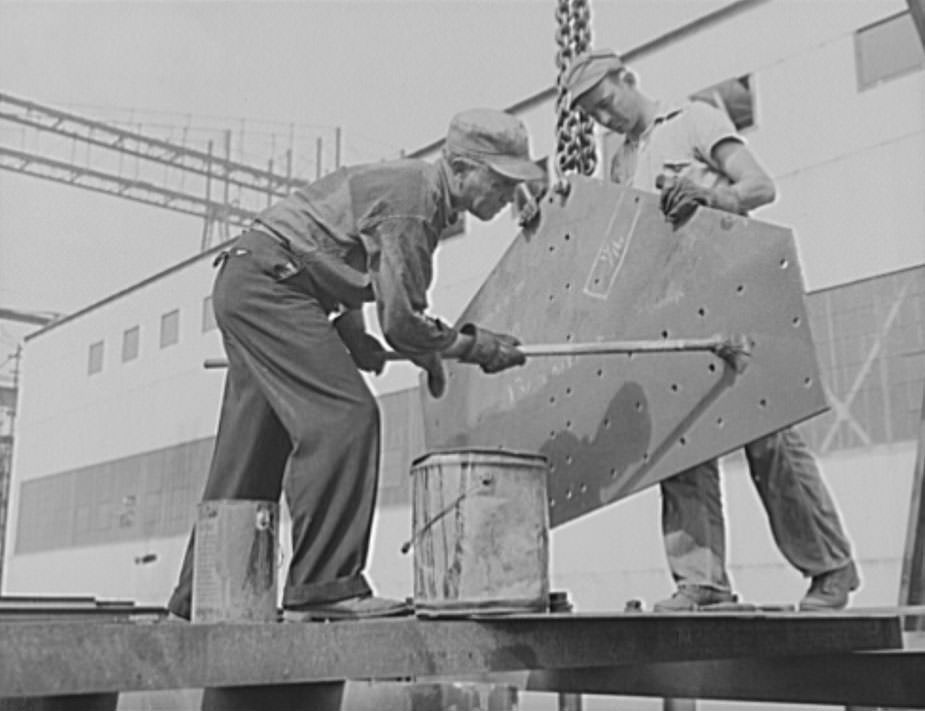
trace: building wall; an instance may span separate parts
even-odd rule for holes
[[[744,135],[780,183],[780,200],[755,216],[795,228],[810,298],[813,329],[829,392],[839,406],[807,427],[861,558],[865,581],[858,603],[891,604],[895,598],[915,447],[909,425],[921,403],[923,298],[922,271],[910,268],[925,264],[925,173],[920,168],[925,130],[925,71],[915,71],[858,91],[854,31],[906,8],[903,2],[816,3],[767,2],[753,5],[719,23],[629,52],[646,91],[671,101],[735,76],[750,75],[755,93],[755,124]],[[78,593],[162,603],[173,581],[207,463],[221,394],[222,374],[202,370],[202,360],[222,354],[218,331],[203,329],[203,301],[212,286],[211,258],[205,255],[48,329],[26,342],[4,581],[5,593]],[[583,609],[619,609],[629,596],[653,600],[671,589],[658,540],[658,495],[649,490],[553,532],[553,584],[568,590]],[[411,588],[410,560],[398,552],[410,529],[408,462],[423,449],[414,367],[391,363],[385,376],[371,381],[385,410],[385,465],[370,573],[383,593],[404,596]],[[724,460],[732,573],[743,596],[793,600],[806,584],[788,568],[774,549],[740,458]],[[468,216],[466,238],[447,240],[438,251],[431,311],[453,322],[517,233],[513,215],[506,212],[484,226]],[[525,102],[521,115],[530,126],[536,155],[554,154],[552,101]],[[161,318],[179,308],[178,343],[160,347]],[[139,325],[139,357],[122,363],[123,332]],[[102,370],[88,375],[90,345],[103,341]],[[770,35],[761,29],[784,14],[791,19],[792,32]],[[595,26],[595,36],[604,44],[609,28]]]

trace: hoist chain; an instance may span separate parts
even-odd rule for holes
[[[556,12],[557,27],[556,38],[557,43],[556,64],[558,69],[556,111],[557,115],[556,132],[556,171],[558,178],[557,190],[564,194],[569,189],[565,176],[569,171],[591,176],[596,166],[596,158],[592,119],[578,107],[570,110],[564,80],[567,69],[576,56],[590,49],[591,33],[589,0],[558,0]]]

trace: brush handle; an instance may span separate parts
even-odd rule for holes
[[[523,344],[517,348],[528,357],[595,355],[699,351],[710,351],[722,357],[725,351],[734,350],[738,347],[734,340],[720,335],[706,338],[606,341],[582,343]],[[227,360],[214,358],[204,361],[205,368],[220,368],[227,367]],[[408,360],[407,356],[394,351],[385,351],[386,361]],[[743,349],[747,356],[747,348]]]

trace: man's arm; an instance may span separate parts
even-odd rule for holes
[[[427,293],[432,277],[432,244],[437,240],[421,217],[402,215],[384,218],[368,226],[361,236],[367,252],[371,282],[376,299],[379,322],[386,341],[398,351],[410,355],[438,353],[452,345],[458,339],[456,330],[427,313]]]
[[[656,185],[661,192],[660,206],[669,221],[676,226],[684,223],[701,204],[728,212],[745,215],[752,209],[772,202],[775,197],[775,187],[773,181],[748,148],[736,136],[719,140],[711,150],[710,159],[714,165],[729,181],[712,187],[704,187],[687,177],[659,176]]]
[[[712,148],[712,158],[732,184],[728,186],[719,186],[715,189],[715,199],[713,207],[731,212],[746,213],[756,208],[773,202],[776,196],[776,189],[773,181],[748,148],[738,140],[727,139],[719,142]]]

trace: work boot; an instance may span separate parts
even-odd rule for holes
[[[695,611],[716,604],[737,602],[738,597],[731,592],[700,585],[686,584],[679,586],[675,593],[669,598],[656,602],[653,607],[654,612],[680,612]]]
[[[860,580],[855,563],[852,561],[843,567],[814,576],[807,592],[799,603],[799,610],[804,611],[834,611],[843,609],[847,604],[850,593],[860,587]]]
[[[314,603],[287,607],[283,612],[283,622],[289,622],[351,620],[410,615],[413,610],[412,606],[406,601],[378,597],[370,595],[352,597],[334,602]]]

